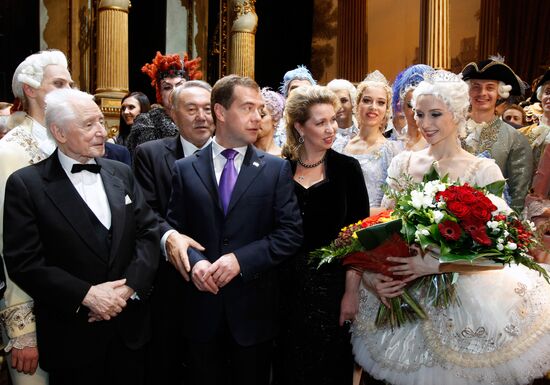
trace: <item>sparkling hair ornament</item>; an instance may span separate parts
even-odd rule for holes
[[[403,108],[402,107],[406,94],[415,88],[420,82],[424,80],[424,73],[430,72],[434,70],[431,66],[424,64],[416,64],[407,68],[398,74],[393,85],[392,107],[395,112],[402,112]]]
[[[261,94],[264,100],[265,104],[271,115],[273,120],[275,123],[279,122],[282,117],[284,109],[285,104],[285,100],[282,95],[272,90],[268,87],[261,88]]]
[[[416,104],[419,97],[423,95],[431,95],[436,97],[443,101],[452,115],[458,129],[458,133],[461,137],[465,135],[465,126],[469,105],[469,87],[462,79],[462,74],[455,74],[451,72],[443,70],[436,70],[426,74],[424,79],[413,92],[413,98],[412,100],[413,108],[416,108]]]
[[[315,85],[318,83],[314,80],[310,71],[303,65],[299,65],[296,69],[286,72],[283,78],[283,81],[279,89],[280,93],[286,98],[288,97],[288,91],[290,84],[293,80],[305,80],[310,81],[311,85]]]
[[[386,112],[385,117],[387,122],[390,116],[392,95],[392,90],[385,76],[379,71],[375,70],[367,75],[363,81],[358,85],[357,89],[357,93],[355,107],[355,114],[358,120],[360,120],[360,118],[356,111],[360,103],[362,97],[365,90],[369,88],[381,88],[385,91],[386,95]]]

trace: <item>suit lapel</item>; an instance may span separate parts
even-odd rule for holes
[[[232,209],[238,202],[257,176],[260,174],[264,166],[263,155],[259,155],[253,146],[249,145],[246,152],[245,157],[241,166],[236,183],[234,187],[228,207],[227,214],[228,216]]]
[[[124,185],[121,179],[117,177],[109,164],[100,159],[96,158],[96,162],[102,166],[101,172],[100,173],[108,201],[111,212],[111,229],[112,235],[109,261],[111,264],[114,259],[116,252],[121,241],[124,229],[125,217],[125,199],[126,195]]]
[[[90,221],[88,213],[86,211],[86,204],[82,199],[69,179],[60,164],[56,150],[45,163],[44,176],[46,181],[45,192],[68,222],[77,233],[85,244],[99,257],[103,259],[101,255],[98,251],[97,245],[99,241],[95,232],[91,232],[93,225]]]
[[[171,138],[171,140],[166,143],[166,147],[168,151],[164,155],[165,161],[167,165],[167,169],[171,171],[174,166],[175,161],[184,157],[183,149],[179,134],[175,138]]]
[[[212,200],[216,203],[220,210],[223,211],[220,200],[218,190],[212,158],[212,143],[206,147],[206,148],[199,152],[194,155],[193,166],[199,177],[201,181],[204,185],[211,195]]]

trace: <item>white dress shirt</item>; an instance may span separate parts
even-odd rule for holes
[[[212,152],[214,168],[217,183],[219,184],[222,172],[227,160],[227,159],[220,153],[226,149],[217,143],[216,138],[212,142]],[[234,165],[236,169],[238,175],[240,171],[246,152],[247,146],[242,147],[237,147],[232,149],[238,152],[237,153],[234,159]]]
[[[200,148],[195,146],[195,145],[188,141],[180,135],[180,141],[182,145],[183,151],[185,157],[188,157],[194,154],[195,152],[204,148],[210,144],[213,138],[209,138],[205,144],[201,147]]]
[[[58,155],[61,165],[73,185],[86,204],[95,215],[105,228],[110,229],[111,225],[111,213],[108,201],[100,174],[93,173],[85,170],[78,173],[71,173],[72,164],[80,163],[69,157],[59,150]],[[87,163],[92,164],[96,163],[94,159],[90,159]]]

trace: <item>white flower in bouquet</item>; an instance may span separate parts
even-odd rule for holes
[[[517,248],[517,244],[512,242],[508,242],[506,246],[507,249],[512,250],[516,250]]]
[[[433,213],[433,219],[436,224],[439,224],[444,217],[444,215],[441,211],[437,210],[434,210]]]
[[[432,206],[433,196],[431,196],[424,194],[424,192],[416,190],[412,190],[414,191],[411,191],[411,202],[412,206],[416,209],[428,208],[428,207]]]
[[[488,194],[486,195],[497,208],[496,210],[492,212],[493,217],[494,216],[500,214],[506,215],[510,215],[513,211],[503,199],[493,194]]]

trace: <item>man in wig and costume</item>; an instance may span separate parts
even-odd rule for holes
[[[511,95],[519,95],[523,93],[522,82],[512,69],[501,61],[491,59],[482,61],[469,63],[462,71],[463,79],[468,83],[471,109],[470,119],[466,122],[467,135],[463,142],[463,148],[475,155],[494,159],[505,177],[508,185],[507,198],[508,202],[513,209],[519,212],[523,209],[524,201],[529,188],[533,171],[533,157],[531,148],[525,137],[495,114],[496,103],[499,98],[507,98]]]
[[[182,60],[179,54],[167,55],[163,55],[158,51],[155,57],[151,63],[147,63],[140,70],[151,78],[151,85],[156,89],[156,101],[161,107],[152,109],[145,113],[138,115],[135,120],[128,138],[128,148],[132,155],[139,144],[149,141],[171,136],[175,136],[179,131],[171,116],[170,107],[171,109],[170,96],[174,88],[188,80],[197,80],[202,78],[202,73],[199,69],[201,59],[199,57],[192,60],[188,60],[188,55],[185,53]]]

